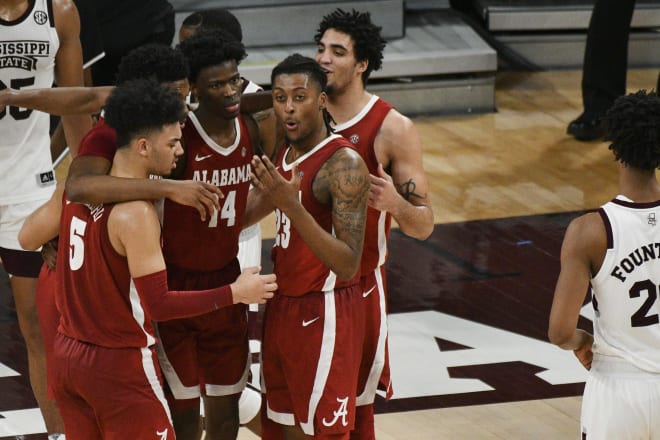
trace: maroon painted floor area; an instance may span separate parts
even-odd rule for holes
[[[438,225],[429,241],[421,242],[405,237],[397,230],[392,231],[388,267],[389,304],[391,313],[433,310],[541,340],[546,340],[547,319],[559,266],[559,252],[565,228],[570,220],[580,213],[562,213],[545,215]],[[551,386],[534,376],[539,367],[521,362],[450,368],[451,377],[477,378],[493,386],[494,391],[397,400],[387,403],[379,398],[376,403],[377,412],[385,412],[523,400],[576,395],[582,392],[582,384]],[[2,273],[0,279],[0,362],[21,373],[18,377],[0,378],[0,411],[36,407],[27,381],[25,351],[13,310],[6,274]],[[438,350],[453,350],[466,348],[451,342],[438,339]],[[269,252],[272,241],[264,242],[264,271],[270,271]],[[25,439],[37,439],[42,437],[28,435]],[[581,324],[588,327],[590,323],[585,319]]]

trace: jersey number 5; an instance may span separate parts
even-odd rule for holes
[[[76,271],[82,267],[84,259],[84,244],[83,239],[86,228],[86,222],[77,217],[73,216],[71,222],[70,228],[69,249],[69,262],[71,271]]]
[[[637,311],[631,316],[631,327],[643,327],[660,323],[660,319],[657,313],[649,315],[649,312],[658,298],[658,287],[649,279],[643,281],[639,281],[634,284],[629,291],[630,298],[636,298],[640,297],[642,291],[647,291],[647,298]]]

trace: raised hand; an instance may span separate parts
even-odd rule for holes
[[[298,194],[300,187],[300,178],[298,174],[297,163],[293,166],[291,179],[287,180],[282,176],[270,160],[265,155],[261,157],[254,156],[252,163],[252,182],[255,187],[260,189],[266,198],[276,207],[285,212],[294,204],[299,203]]]

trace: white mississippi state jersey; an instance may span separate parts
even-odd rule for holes
[[[649,203],[635,203],[622,196],[618,197],[602,206],[599,211],[607,230],[608,248],[602,266],[592,281],[593,303],[595,311],[593,352],[608,356],[616,356],[627,360],[640,369],[660,374],[660,304],[658,297],[660,286],[660,201]]]
[[[50,152],[49,125],[49,114],[13,106],[0,108],[0,194],[0,205],[4,205],[48,198],[56,186]],[[8,88],[17,89],[46,88],[53,86],[55,57],[59,47],[59,41],[53,20],[51,0],[35,0],[24,14],[16,20],[8,21],[0,20],[0,89]]]

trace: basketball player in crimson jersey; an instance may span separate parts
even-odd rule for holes
[[[153,202],[137,201],[111,205],[80,205],[65,200],[59,239],[68,245],[60,247],[57,266],[58,278],[57,302],[61,315],[54,351],[54,391],[65,421],[67,438],[75,439],[174,438],[154,353],[155,334],[150,321],[201,314],[240,302],[262,302],[271,297],[276,286],[273,275],[261,276],[256,268],[248,270],[231,285],[205,291],[168,291],[165,266],[160,247],[160,225]],[[182,151],[180,121],[183,115],[183,105],[179,96],[156,83],[142,80],[126,84],[113,92],[106,107],[107,122],[116,130],[119,145],[111,170],[111,175],[138,178],[170,173]],[[48,224],[57,224],[59,216],[48,215],[41,218],[41,234],[56,234]],[[51,237],[42,235],[37,242]]]
[[[657,135],[660,129],[660,99],[657,94],[641,91],[617,99],[604,118],[619,172],[618,195],[595,212],[583,215],[573,220],[567,228],[561,250],[561,268],[554,294],[548,333],[550,341],[564,349],[573,350],[578,359],[589,372],[582,403],[581,425],[583,439],[656,439],[660,431],[660,421],[656,409],[660,403],[660,307],[657,302],[660,268],[658,243],[660,239],[660,184],[655,176],[660,164],[660,140]],[[577,327],[579,316],[590,286],[594,313],[594,336]]]
[[[428,191],[428,185],[423,167],[421,141],[412,121],[398,112],[389,104],[366,90],[366,83],[371,72],[381,67],[385,42],[380,34],[381,28],[372,23],[369,14],[356,11],[348,12],[339,9],[324,17],[315,36],[317,47],[316,60],[328,75],[328,100],[327,107],[335,122],[333,129],[351,142],[366,162],[371,174],[371,184],[365,241],[361,267],[361,283],[366,330],[358,390],[356,429],[350,437],[355,440],[370,440],[375,438],[373,422],[373,403],[379,380],[388,397],[392,394],[387,351],[387,344],[385,263],[387,254],[387,241],[392,216],[404,234],[420,240],[426,239],[432,233],[434,222]]]
[[[354,422],[357,376],[360,360],[360,341],[354,335],[364,333],[360,306],[359,265],[364,234],[369,176],[364,162],[345,139],[330,132],[326,110],[326,75],[313,59],[294,54],[278,64],[271,74],[274,108],[278,121],[286,132],[288,145],[281,149],[274,164],[264,156],[253,160],[253,181],[255,188],[250,195],[246,220],[249,225],[276,208],[277,231],[272,255],[279,284],[278,295],[266,306],[262,347],[262,388],[266,397],[266,414],[272,425],[261,433],[263,439],[347,439]]]
[[[183,289],[205,289],[233,281],[241,273],[237,257],[239,235],[243,227],[243,216],[250,184],[250,162],[253,154],[260,152],[258,130],[255,122],[250,117],[239,114],[242,83],[237,64],[247,55],[242,44],[220,32],[198,33],[183,41],[180,46],[189,63],[192,92],[199,105],[189,114],[183,132],[185,155],[177,174],[178,178],[206,182],[219,188],[223,194],[219,207],[207,221],[201,223],[193,209],[165,200],[163,222],[164,254],[171,286]],[[201,432],[199,413],[199,398],[203,396],[206,436],[208,440],[236,438],[239,426],[238,409],[239,397],[246,384],[250,366],[247,324],[247,310],[243,304],[194,318],[159,323],[159,358],[171,393],[170,400],[177,437],[181,439],[197,439]]]

